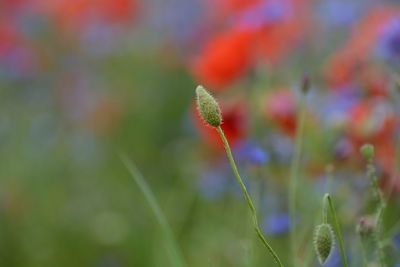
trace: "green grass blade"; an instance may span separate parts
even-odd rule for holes
[[[131,176],[143,194],[151,209],[156,219],[160,226],[166,242],[167,248],[169,252],[173,266],[178,267],[185,267],[184,261],[182,255],[182,254],[174,237],[170,226],[167,221],[165,216],[160,207],[155,196],[141,173],[135,165],[127,156],[122,154],[120,157],[123,163],[131,175]]]

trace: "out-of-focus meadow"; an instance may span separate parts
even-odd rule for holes
[[[0,0],[0,265],[5,267],[82,266],[114,267],[135,266],[171,266],[166,239],[145,198],[121,161],[120,154],[125,154],[138,166],[155,195],[169,223],[187,266],[196,267],[273,266],[273,260],[255,238],[249,212],[229,166],[217,133],[201,121],[195,108],[194,91],[197,84],[202,84],[215,95],[220,103],[224,119],[223,128],[231,145],[241,173],[259,211],[261,228],[286,266],[290,266],[289,233],[292,227],[288,211],[288,187],[296,133],[302,80],[306,74],[312,84],[305,100],[305,122],[302,155],[298,173],[296,228],[298,260],[306,266],[319,266],[312,248],[313,227],[321,222],[322,195],[328,191],[334,199],[350,266],[363,266],[362,243],[355,229],[361,218],[372,220],[375,208],[359,147],[367,142],[375,146],[375,160],[380,186],[388,202],[382,233],[388,266],[400,266],[400,170],[399,166],[400,62],[400,5],[397,1],[363,0],[50,0]],[[368,266],[375,266],[374,243],[364,242]],[[336,248],[326,266],[341,266],[339,252]]]

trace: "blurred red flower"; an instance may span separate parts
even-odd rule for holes
[[[15,28],[7,23],[2,21],[0,21],[0,58],[8,53],[12,50],[14,49],[14,47],[21,43],[21,38]]]
[[[235,146],[238,142],[242,140],[247,136],[248,128],[248,117],[247,108],[244,102],[238,101],[228,103],[220,103],[223,119],[222,128],[227,138],[230,145]],[[205,124],[203,120],[201,119],[195,106],[193,104],[192,112],[192,116],[195,126],[203,140],[211,147],[218,150],[224,150],[223,144],[217,131],[213,128]]]
[[[370,143],[374,145],[376,149],[376,160],[378,164],[385,172],[390,173],[394,170],[395,162],[395,151],[394,138],[398,121],[393,110],[389,104],[382,99],[372,99],[363,101],[358,104],[350,111],[347,123],[346,130],[347,134],[355,147],[360,147],[365,143]]]
[[[370,100],[365,100],[355,105],[349,113],[347,129],[349,136],[353,138],[353,140],[359,140],[362,142],[371,142],[390,139],[393,136],[397,120],[392,109],[384,99],[372,99]]]
[[[215,90],[223,90],[241,77],[253,66],[257,63],[258,57],[271,66],[282,62],[290,52],[292,48],[296,46],[305,33],[309,18],[308,13],[308,0],[283,0],[279,1],[273,0],[246,1],[219,0],[222,10],[212,11],[221,13],[223,17],[228,13],[231,17],[223,19],[230,21],[229,25],[218,32],[210,39],[206,41],[200,52],[193,62],[192,67],[192,71],[199,82]]]
[[[381,69],[371,65],[370,66],[366,66],[360,71],[359,78],[361,88],[365,91],[366,95],[372,97],[388,97],[389,95],[390,83],[390,79],[388,73],[381,70]]]
[[[382,8],[374,10],[363,19],[359,23],[353,30],[352,36],[342,49],[341,49],[328,61],[325,72],[326,79],[330,86],[334,88],[339,88],[344,87],[356,79],[359,72],[369,60],[374,49],[376,49],[378,41],[382,38],[384,27],[395,18],[400,18],[400,9],[395,7],[386,6]]]
[[[193,66],[193,71],[195,75],[206,87],[213,88],[216,90],[223,88],[242,75],[249,69],[251,61],[252,45],[254,35],[252,33],[244,31],[231,31],[211,39],[205,47],[203,51],[196,59]]]
[[[97,23],[126,23],[132,20],[136,12],[137,4],[135,0],[76,0],[72,1],[68,0],[44,1],[38,0],[41,5],[40,9],[47,11],[54,20],[56,24],[63,29],[75,31],[79,31],[88,23],[96,22]]]
[[[297,124],[296,121],[296,102],[294,96],[292,92],[286,89],[279,89],[271,92],[266,95],[264,107],[265,107],[264,113],[266,118],[270,121],[282,131],[282,132],[291,137],[295,136]]]

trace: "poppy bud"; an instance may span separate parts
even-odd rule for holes
[[[222,117],[220,109],[218,104],[212,95],[208,92],[203,87],[199,85],[196,89],[197,101],[197,107],[201,117],[207,124],[213,127],[219,127],[222,123]]]
[[[314,245],[318,259],[321,265],[323,265],[333,250],[334,244],[334,234],[332,229],[330,225],[328,224],[320,224],[315,228],[314,237]]]
[[[372,161],[374,157],[374,146],[370,144],[364,144],[360,149],[360,151],[363,157],[368,161]]]

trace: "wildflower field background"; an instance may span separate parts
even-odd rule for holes
[[[334,201],[349,267],[380,266],[376,238],[376,219],[377,199],[366,171],[367,163],[360,152],[360,147],[367,143],[374,145],[377,182],[386,204],[379,236],[387,267],[400,267],[400,1],[391,0],[56,0],[0,0],[0,267],[41,267],[45,266],[146,267],[244,267],[275,266],[274,261],[256,237],[248,208],[237,183],[217,131],[203,122],[196,109],[195,88],[200,84],[213,94],[221,106],[223,121],[222,128],[230,144],[240,173],[258,211],[260,228],[280,258],[284,266],[301,267],[319,266],[313,243],[314,227],[322,223],[322,197],[328,192]],[[171,233],[167,235],[129,169],[130,164],[137,167],[154,195]],[[343,266],[337,242],[325,266]],[[183,260],[183,266],[174,265],[171,255],[171,239],[176,243]],[[296,208],[294,216],[290,214],[290,200],[294,197]],[[293,188],[292,177],[296,177],[297,183]]]

